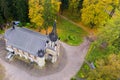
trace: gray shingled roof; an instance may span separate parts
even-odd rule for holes
[[[13,29],[11,28],[6,31],[5,35],[4,35],[7,40],[8,40],[6,44],[6,45],[10,45],[14,47],[27,52],[33,55],[38,56],[37,54],[38,50],[42,50],[40,49],[44,50],[45,48],[45,44],[47,40],[49,40],[48,36],[40,34],[41,33],[34,32],[30,30],[29,29],[16,27],[17,28]]]

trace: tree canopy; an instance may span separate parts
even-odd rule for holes
[[[117,50],[116,49],[118,49],[117,52],[118,50],[119,52],[119,48],[115,47],[114,44],[117,42],[119,42],[120,34],[120,11],[118,10],[116,10],[115,14],[112,19],[111,19],[107,22],[105,26],[101,26],[101,28],[99,30],[97,43],[102,44],[100,43],[105,42],[109,44],[108,46],[112,49],[109,49],[115,51]],[[119,45],[119,43],[115,44],[118,45]]]
[[[106,22],[110,17],[111,15],[111,18],[114,13],[114,11],[116,7],[117,6],[118,6],[119,1],[117,0],[113,0],[115,1],[111,0],[107,1],[103,0],[99,1],[100,0],[84,0],[83,4],[82,15],[81,14],[82,21],[83,23],[89,26],[91,26],[91,28],[95,27],[99,27],[101,24],[105,24]]]
[[[2,23],[5,22],[13,20],[18,20],[22,22],[26,22],[29,21],[27,11],[28,13],[27,0],[0,0],[0,19],[2,19],[0,22],[2,21]]]
[[[42,2],[44,0],[29,0],[29,15],[30,21],[36,25],[37,27],[41,27],[43,23],[42,13],[44,8],[43,9]]]
[[[46,34],[48,34],[47,30],[48,26],[51,26],[56,18],[57,18],[57,13],[59,12],[60,6],[60,2],[55,0],[44,0],[43,7],[44,8],[43,13],[43,18],[44,20],[43,25],[46,30]]]
[[[96,61],[96,66],[97,64],[96,69],[92,69],[88,74],[87,80],[118,80],[120,77],[120,56],[115,54],[111,54],[105,59],[100,59]]]
[[[56,18],[58,11],[59,13],[60,6],[60,2],[56,0],[40,0],[42,1],[38,0],[29,0],[29,15],[30,21],[34,23],[37,27],[41,27],[42,25],[47,31],[48,26],[52,26],[51,25]]]

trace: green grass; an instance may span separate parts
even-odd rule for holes
[[[72,12],[68,10],[64,10],[63,14],[61,15],[65,16],[71,20],[75,22],[80,22],[81,21],[80,17],[80,13],[78,12],[76,12],[72,13]]]
[[[87,56],[86,54],[86,60],[90,62],[93,62],[99,59],[100,59],[104,58],[110,54],[108,52],[109,50],[107,47],[105,48],[104,49],[99,46],[100,47],[93,45],[95,44],[91,44],[91,48],[90,46]]]
[[[0,30],[0,34],[4,33],[4,30]]]
[[[81,68],[76,75],[77,78],[82,78],[80,79],[84,78],[83,79],[87,77],[86,73],[87,74],[90,70],[90,66],[89,68],[88,64],[84,63],[83,64]]]
[[[93,62],[95,66],[96,66],[96,65],[95,61],[99,59],[104,59],[110,54],[108,53],[109,49],[107,48],[103,49],[103,48],[95,46],[95,44],[91,44],[90,48],[89,49],[85,59],[87,60],[85,61],[92,62]],[[87,63],[84,62],[81,68],[76,75],[76,77],[81,78],[86,78],[87,76],[87,74],[90,70],[90,68]]]
[[[77,26],[66,20],[62,18],[60,18],[59,17],[57,26],[58,30],[58,34],[59,36],[62,41],[67,43],[71,45],[78,45],[83,41],[83,37],[86,35],[88,34],[84,31],[84,30]]]

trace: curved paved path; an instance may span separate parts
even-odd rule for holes
[[[89,41],[85,39],[83,43],[79,46],[70,46],[62,42],[61,43],[64,48],[65,49],[67,58],[66,59],[67,61],[65,66],[61,71],[57,72],[54,74],[49,75],[45,76],[42,76],[38,77],[28,74],[29,73],[25,71],[20,69],[21,68],[15,67],[17,66],[12,65],[0,58],[0,64],[1,62],[4,67],[5,67],[6,71],[6,76],[5,80],[9,80],[7,79],[12,80],[70,80],[70,78],[74,76],[80,68],[84,60],[84,58],[86,55],[87,51],[89,47],[90,42]]]

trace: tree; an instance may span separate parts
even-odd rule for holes
[[[120,38],[119,40],[120,34],[120,11],[118,10],[116,10],[114,17],[113,17],[107,22],[105,26],[101,26],[98,33],[98,40],[95,42],[99,44],[97,45],[99,45],[104,42],[106,42],[107,43],[109,48],[111,49],[109,50],[115,53],[117,51],[119,51],[119,47],[118,49],[119,45],[120,44],[116,44],[116,42],[119,42]],[[115,46],[113,45],[117,45]],[[117,46],[118,45],[118,48]]]
[[[0,13],[0,23],[1,25],[4,21],[3,16],[1,14],[1,10]]]
[[[111,18],[114,14],[117,7],[118,9],[119,5],[119,0],[110,0],[108,1],[105,0],[103,1],[105,5],[106,3],[105,9],[106,7],[106,13],[107,11],[110,17]]]
[[[29,0],[28,4],[29,2],[29,15],[30,21],[36,25],[38,29],[39,28],[40,29],[43,23],[43,20],[42,15],[43,17],[42,13],[44,9],[42,5],[43,4],[43,0]]]
[[[0,15],[1,15],[3,20],[1,21],[8,22],[9,22],[13,20],[19,20],[22,22],[26,21],[24,22],[29,21],[28,16],[28,0],[0,0],[1,4],[0,2]]]
[[[84,0],[80,0],[79,2],[78,9],[79,13],[80,11],[80,18],[81,16],[81,9],[84,7],[82,5]]]
[[[7,21],[10,17],[11,19],[12,13],[10,11],[8,0],[0,0],[0,5],[1,15],[2,15],[4,20]]]
[[[56,18],[57,16],[58,11],[59,13],[60,6],[60,2],[56,0],[44,0],[43,7],[44,8],[43,13],[43,18],[44,20],[43,25],[46,30],[46,34],[48,34],[48,30],[47,30],[49,25],[50,26],[51,26]]]
[[[39,27],[40,28],[43,24],[43,26],[46,30],[46,35],[47,33],[48,26],[51,26],[53,22],[56,18],[58,11],[59,13],[60,6],[60,2],[56,0],[29,0],[29,15],[30,21],[34,23],[37,27]]]
[[[91,27],[91,28],[95,27],[99,27],[101,24],[105,24],[106,22],[110,17],[110,14],[112,16],[114,11],[111,10],[115,10],[113,9],[117,7],[113,7],[118,5],[118,0],[111,0],[107,1],[103,0],[102,1],[94,0],[84,0],[83,4],[82,15],[81,14],[82,21],[83,23]]]
[[[74,13],[72,12],[77,12],[80,0],[69,0],[69,9],[70,9],[72,14]]]
[[[69,0],[61,0],[60,11],[61,14],[63,14],[63,12],[66,8],[67,10],[69,5]]]
[[[118,80],[120,77],[120,56],[115,54],[111,54],[105,59],[100,59],[96,61],[96,69],[92,69],[88,74],[87,80]]]
[[[25,22],[29,21],[28,16],[28,1],[26,0],[13,0],[12,4],[14,4],[12,8],[15,8],[11,10],[13,11],[11,12],[14,12],[13,16],[15,16],[14,19],[17,20],[22,21],[20,22]]]

